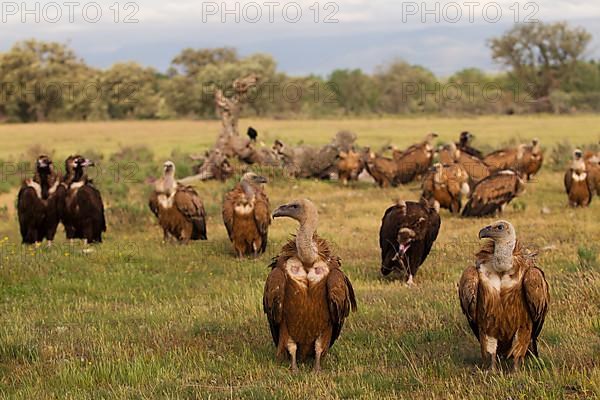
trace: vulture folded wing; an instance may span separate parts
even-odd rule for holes
[[[206,239],[206,232],[205,217],[206,215],[203,204],[197,192],[191,187],[188,186],[184,187],[179,187],[175,195],[174,200],[175,207],[185,216],[185,218],[193,224],[201,239]]]
[[[102,198],[100,192],[90,183],[88,183],[78,190],[77,194],[79,210],[80,215],[89,216],[95,216],[100,224],[100,228],[102,232],[106,232],[106,223],[104,213],[104,208]]]
[[[499,210],[506,203],[512,200],[516,195],[516,187],[518,180],[517,174],[510,171],[502,171],[485,179],[475,186],[472,196],[463,212],[463,216],[483,216],[492,214]]]
[[[570,193],[573,181],[572,176],[572,171],[570,168],[565,174],[564,179],[564,183],[565,189],[567,194]]]
[[[477,323],[477,301],[479,281],[478,271],[473,265],[464,271],[460,280],[458,289],[461,308],[467,319],[471,329],[477,338],[479,339],[479,331]]]
[[[268,277],[265,285],[263,297],[263,308],[264,312],[267,316],[271,333],[275,346],[279,345],[279,329],[282,319],[286,285],[286,276],[283,270],[274,267]],[[278,261],[275,259],[274,264]]]
[[[350,281],[340,269],[334,268],[329,274],[327,278],[327,295],[331,320],[333,325],[332,338],[331,336],[330,347],[332,346],[339,335],[343,326],[345,319],[349,314],[351,310],[355,311],[357,307],[354,291]]]
[[[530,350],[534,356],[538,357],[537,344],[537,338],[541,332],[548,309],[549,297],[549,288],[543,271],[538,268],[532,267],[527,270],[523,278],[523,287],[524,295],[529,312],[533,322],[532,338]]]
[[[424,262],[429,254],[434,243],[437,238],[441,224],[441,218],[437,212],[431,212],[429,218],[427,225],[427,231],[424,240],[424,247],[423,256],[421,262]]]
[[[261,251],[265,251],[267,245],[268,233],[268,229],[271,222],[270,207],[268,198],[262,190],[257,192],[256,196],[257,196],[254,209],[254,218],[257,229],[261,236],[262,242],[262,247]]]
[[[233,227],[234,220],[235,198],[237,194],[237,189],[234,190],[226,194],[224,199],[222,213],[224,223],[230,240],[232,239]]]
[[[153,214],[158,218],[160,216],[158,215],[159,209],[158,194],[156,191],[152,191],[152,192],[149,197],[148,205]]]

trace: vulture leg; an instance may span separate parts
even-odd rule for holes
[[[497,339],[483,335],[482,334],[480,342],[481,348],[482,358],[484,362],[484,367],[492,371],[495,371],[497,366]]]
[[[315,342],[315,355],[314,372],[321,372],[321,359],[326,351],[329,347],[329,344],[331,340],[331,329],[327,330],[329,331],[323,333]]]
[[[297,344],[290,338],[288,338],[288,343],[287,341],[286,347],[290,355],[291,359],[291,369],[293,373],[298,372],[297,361],[296,352],[297,354]]]
[[[522,365],[523,359],[522,357],[515,357],[513,361],[513,370],[516,372],[520,371]]]
[[[415,286],[415,283],[414,282],[412,273],[409,273],[409,276],[407,281],[407,285],[410,287]]]

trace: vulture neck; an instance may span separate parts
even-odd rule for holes
[[[510,271],[513,266],[513,255],[516,244],[516,237],[509,237],[511,238],[502,239],[495,241],[494,246],[494,253],[493,264],[492,266],[494,270],[500,273],[504,273]]]
[[[76,170],[75,168],[74,178],[73,176],[72,182],[88,181],[87,180],[87,175],[85,172],[84,168],[77,168]]]
[[[317,245],[313,238],[318,226],[318,215],[315,210],[312,210],[306,214],[306,218],[301,223],[296,236],[296,245],[300,261],[305,265],[311,266],[317,261],[319,257]]]
[[[242,191],[243,191],[245,195],[248,200],[252,200],[255,196],[255,189],[252,184],[246,181],[242,181],[241,184]]]
[[[39,183],[41,187],[42,195],[42,199],[47,199],[49,194],[51,173],[49,170],[43,169],[38,169],[34,178],[34,181]]]
[[[163,188],[164,192],[170,195],[175,189],[176,188],[176,184],[175,180],[174,173],[168,173],[164,175]]]

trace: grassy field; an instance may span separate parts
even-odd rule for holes
[[[277,220],[272,226],[267,254],[256,260],[236,261],[219,215],[222,196],[235,182],[198,184],[207,209],[209,241],[182,246],[161,243],[162,235],[146,207],[147,175],[157,175],[165,157],[175,157],[180,172],[186,168],[186,153],[199,153],[215,139],[218,122],[177,122],[126,122],[0,126],[0,160],[21,161],[40,148],[54,153],[58,161],[71,152],[90,152],[101,157],[102,171],[111,171],[111,164],[133,161],[140,164],[132,181],[109,173],[96,177],[107,204],[109,227],[105,242],[86,255],[79,245],[69,246],[61,230],[54,248],[22,248],[13,210],[17,180],[0,198],[0,352],[0,396],[4,398],[91,398],[323,399],[336,398],[395,399],[587,399],[600,398],[600,201],[594,201],[588,210],[567,209],[561,172],[547,166],[503,215],[515,225],[521,241],[536,250],[551,287],[551,306],[540,341],[541,360],[530,360],[522,372],[488,373],[480,370],[479,347],[462,316],[456,294],[456,283],[478,247],[477,231],[492,220],[464,220],[442,211],[442,229],[431,254],[416,276],[416,288],[379,277],[378,229],[383,212],[397,197],[410,200],[419,198],[419,184],[384,191],[362,182],[343,188],[335,182],[295,181],[276,176],[266,189],[274,206],[298,197],[311,197],[320,206],[320,234],[332,241],[356,290],[360,310],[351,315],[340,338],[324,362],[324,372],[314,375],[309,364],[302,364],[298,375],[291,375],[287,363],[277,363],[261,301],[269,261],[297,227],[292,221]],[[600,117],[539,117],[490,117],[471,119],[384,119],[328,121],[242,121],[241,126],[254,125],[268,144],[276,137],[292,142],[325,143],[340,129],[351,129],[359,135],[360,144],[375,147],[391,142],[403,147],[432,131],[439,132],[443,141],[454,140],[462,129],[476,133],[479,146],[496,146],[515,138],[539,137],[548,150],[566,137],[573,143],[595,143],[600,139]],[[122,146],[146,146],[143,156],[122,150]]]

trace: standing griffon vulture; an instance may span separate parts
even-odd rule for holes
[[[206,213],[202,202],[197,192],[193,187],[183,185],[177,182],[175,176],[175,164],[170,161],[164,162],[163,173],[163,177],[155,182],[154,189],[149,198],[149,206],[151,210],[158,219],[160,226],[162,227],[165,241],[172,237],[181,242],[187,243],[191,240],[207,240],[206,221]]]
[[[492,216],[499,212],[503,211],[506,205],[516,197],[523,193],[525,189],[525,183],[521,177],[515,172],[511,170],[504,170],[495,173],[481,181],[474,187],[470,197],[462,213],[462,217],[479,217]]]
[[[474,334],[480,342],[482,359],[489,368],[495,369],[497,356],[512,357],[515,369],[519,368],[528,351],[534,356],[538,356],[537,341],[543,326],[549,305],[549,289],[543,271],[536,266],[535,255],[527,254],[517,240],[514,228],[509,222],[499,221],[479,231],[479,239],[490,239],[477,254],[475,266],[468,267],[462,274],[458,291],[461,307]]]
[[[305,199],[281,206],[274,212],[273,217],[288,217],[294,219],[300,223],[296,237],[288,242],[273,261],[265,286],[263,300],[263,308],[267,316],[278,359],[288,353],[291,358],[291,369],[297,372],[297,354],[301,360],[313,355],[315,356],[314,370],[319,372],[321,359],[336,341],[351,310],[355,311],[357,306],[352,284],[342,271],[340,259],[334,255],[327,241],[317,236],[318,214],[316,206],[310,201]]]
[[[94,186],[92,180],[88,179],[87,172],[87,167],[96,165],[93,162],[78,155],[74,156],[70,156],[65,162],[66,175],[62,183],[64,190],[61,201],[63,202],[61,216],[66,233],[68,239],[84,239],[85,244],[102,242],[102,233],[106,231],[106,225],[104,213],[104,207],[100,193]]]
[[[336,163],[336,167],[338,174],[339,180],[346,186],[350,180],[356,181],[361,171],[362,164],[361,159],[362,156],[361,153],[357,152],[352,149],[348,151],[341,151],[338,156],[338,159]]]
[[[50,246],[54,238],[59,221],[58,198],[57,192],[60,182],[59,176],[55,170],[52,160],[47,155],[42,155],[36,160],[34,177],[24,181],[18,194],[17,207],[22,243],[27,244],[33,244],[42,242],[45,238]]]
[[[455,163],[462,166],[469,176],[469,183],[472,187],[490,175],[490,169],[482,160],[477,157],[460,150],[454,142],[449,144],[438,151],[439,161],[443,164],[451,164]]]
[[[247,172],[235,188],[226,194],[224,200],[222,214],[229,238],[233,244],[235,253],[240,258],[247,255],[257,256],[265,251],[268,238],[268,229],[271,222],[269,199],[261,185],[268,181],[263,177],[259,176],[252,172]]]
[[[470,155],[483,160],[483,154],[478,150],[470,146],[470,142],[475,137],[469,131],[465,131],[460,134],[459,141],[456,145],[459,150]]]
[[[434,149],[432,143],[434,139],[438,137],[438,134],[434,133],[429,133],[422,142],[411,146],[403,151],[393,150],[393,158],[397,165],[397,171],[395,179],[398,183],[405,184],[410,182],[426,173],[431,166],[434,154]]]
[[[591,202],[593,194],[587,170],[586,164],[583,158],[583,153],[580,149],[576,149],[573,154],[573,160],[568,170],[565,174],[564,181],[565,189],[569,199],[569,205],[572,207],[587,207]]]
[[[538,139],[534,138],[530,145],[525,145],[523,155],[519,166],[518,167],[520,172],[529,180],[541,169],[543,162],[544,155],[542,150]]]
[[[397,165],[395,161],[389,158],[377,154],[373,152],[369,152],[368,158],[365,164],[365,168],[375,181],[380,188],[388,188],[391,186],[396,186],[395,178],[397,173]]]
[[[430,201],[437,201],[441,208],[449,209],[451,213],[459,213],[462,206],[462,199],[470,194],[469,180],[469,176],[462,166],[458,164],[443,165],[437,162],[425,177],[422,183],[423,192],[422,197]]]
[[[441,223],[440,217],[437,209],[424,198],[417,202],[406,202],[402,201],[386,210],[382,222],[379,239],[382,259],[381,271],[384,276],[389,275],[393,270],[406,274],[408,285],[413,285],[413,279],[418,269],[426,259],[434,242],[437,238]]]

